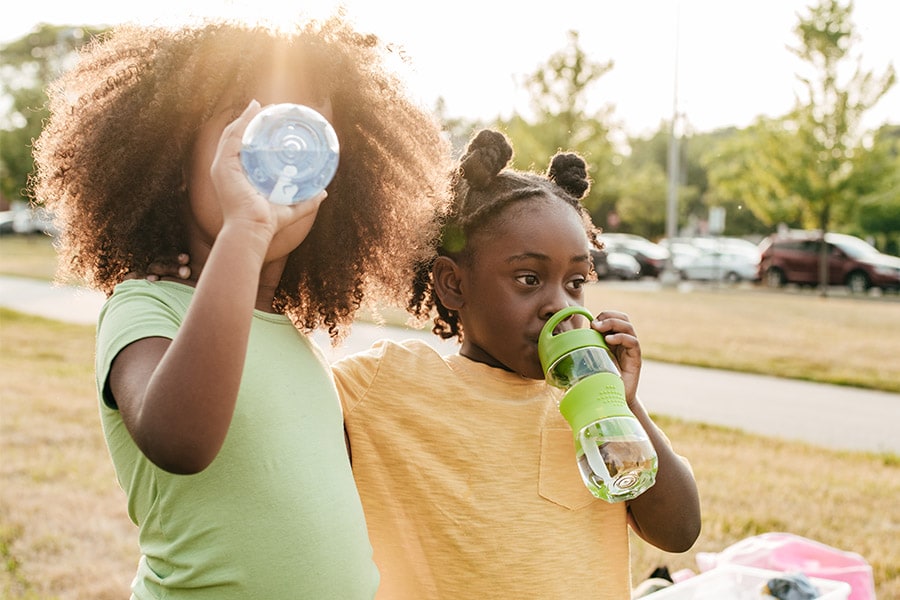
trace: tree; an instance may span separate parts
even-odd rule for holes
[[[870,163],[865,156],[871,150],[865,146],[860,128],[862,116],[881,99],[894,83],[896,76],[892,65],[879,77],[863,69],[853,46],[858,40],[851,18],[853,2],[844,4],[837,0],[820,0],[819,4],[809,7],[794,29],[800,45],[788,49],[802,59],[805,67],[798,77],[801,88],[792,111],[781,119],[759,119],[755,124],[721,147],[715,164],[708,162],[711,182],[717,196],[743,199],[759,219],[770,226],[780,223],[828,232],[835,222],[852,223],[858,199],[864,196],[878,198],[873,182],[888,186],[886,177],[872,178],[872,170],[860,168]],[[820,267],[821,292],[826,294],[827,276],[826,247],[823,243]]]
[[[12,200],[22,200],[26,198],[27,179],[33,168],[31,142],[39,136],[43,122],[47,116],[45,87],[75,59],[75,51],[92,37],[100,34],[104,28],[80,26],[56,26],[43,24],[23,37],[0,47],[0,55],[3,65],[0,69],[0,194]]]
[[[665,234],[668,191],[668,176],[667,167],[670,126],[667,122],[661,122],[658,130],[650,137],[629,139],[630,152],[623,160],[621,170],[621,194],[616,206],[624,228],[628,231],[655,240]],[[687,216],[693,209],[698,196],[696,189],[687,184],[679,186],[678,202],[679,222],[685,222]],[[680,159],[681,171],[678,181],[687,182],[686,145],[680,144]]]
[[[800,97],[792,119],[802,146],[810,151],[799,163],[803,168],[794,186],[815,216],[817,227],[823,234],[829,230],[833,219],[848,214],[858,195],[861,183],[859,171],[854,171],[854,154],[863,150],[858,129],[862,115],[882,97],[895,82],[895,73],[892,66],[881,77],[862,70],[859,56],[855,59],[856,67],[849,79],[842,81],[842,66],[853,58],[851,50],[857,39],[851,18],[853,3],[842,4],[839,0],[821,0],[820,4],[810,7],[807,15],[801,19],[794,31],[802,44],[791,50],[809,65],[811,75],[800,77],[806,97]],[[828,288],[827,246],[822,244],[819,273],[822,293]]]
[[[716,187],[709,180],[717,174],[742,168],[740,163],[743,153],[739,151],[730,156],[725,151],[731,143],[733,147],[741,133],[734,128],[726,128],[707,133],[686,132],[679,144],[679,155],[678,219],[681,235],[707,234],[709,214],[713,207],[725,208],[727,217],[723,234],[739,236],[756,233],[762,230],[762,225],[740,198],[741,194],[732,191],[730,195],[722,195],[722,186]],[[622,219],[630,229],[652,239],[662,234],[665,229],[664,215],[667,202],[667,167],[670,126],[664,121],[651,137],[629,139],[631,152],[623,161],[623,195],[619,202]]]
[[[497,126],[505,131],[515,148],[514,163],[515,168],[543,171],[547,166],[551,157],[560,150],[578,152],[587,161],[593,186],[584,203],[592,214],[605,216],[612,207],[618,194],[614,166],[618,158],[610,139],[610,107],[588,113],[587,105],[590,91],[600,78],[613,68],[613,61],[601,63],[590,60],[580,46],[578,32],[569,31],[567,45],[549,58],[547,62],[526,78],[525,83],[530,96],[534,118],[530,120],[517,114],[508,120],[497,122]]]
[[[860,201],[857,207],[856,219],[862,234],[867,234],[879,240],[878,246],[885,252],[896,255],[900,254],[900,125],[885,125],[874,134],[871,151],[859,154],[855,161],[854,169],[860,176]]]
[[[719,141],[713,148],[702,157],[701,162],[707,168],[710,185],[709,195],[720,205],[729,204],[748,207],[751,213],[764,225],[771,229],[782,223],[790,227],[802,227],[806,219],[806,207],[800,195],[793,190],[791,179],[796,171],[796,159],[803,159],[803,149],[785,150],[789,146],[797,143],[797,139],[785,129],[782,120],[759,118],[753,125]]]
[[[765,226],[750,208],[745,200],[746,194],[732,194],[723,195],[721,186],[715,184],[716,172],[724,169],[733,170],[739,167],[744,154],[738,152],[734,162],[728,161],[727,154],[729,147],[740,148],[743,132],[734,127],[727,127],[708,133],[701,133],[688,136],[682,146],[689,148],[684,159],[688,166],[686,182],[696,187],[699,195],[692,210],[688,211],[688,224],[695,222],[699,219],[707,219],[713,207],[725,210],[724,235],[739,236],[755,235],[765,230]]]

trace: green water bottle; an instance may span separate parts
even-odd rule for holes
[[[577,465],[586,486],[593,495],[608,502],[619,502],[634,499],[654,484],[658,465],[657,454],[646,432],[627,405],[623,381],[610,351],[602,335],[590,327],[553,333],[562,322],[578,313],[593,320],[593,315],[582,306],[566,307],[553,315],[544,326],[538,340],[538,350],[547,383],[565,391],[558,408],[573,430]]]

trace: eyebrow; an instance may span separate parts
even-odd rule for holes
[[[534,252],[526,252],[519,254],[510,256],[504,261],[509,264],[530,260],[536,260],[545,262],[550,260],[549,256],[545,254]],[[589,262],[590,258],[589,254],[581,254],[573,256],[569,261],[575,263],[584,262]]]

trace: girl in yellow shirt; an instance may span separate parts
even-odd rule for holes
[[[434,333],[461,341],[458,354],[443,356],[421,341],[380,342],[368,351],[339,361],[332,366],[343,405],[354,470],[382,580],[378,598],[593,598],[622,600],[630,598],[628,525],[648,542],[671,553],[689,550],[700,532],[699,494],[688,463],[673,452],[667,439],[650,418],[636,395],[642,358],[634,327],[623,312],[602,311],[590,325],[605,335],[624,379],[628,404],[648,432],[660,459],[656,485],[629,503],[610,504],[594,498],[583,485],[576,466],[571,430],[556,408],[559,392],[545,383],[537,351],[538,334],[549,317],[566,306],[583,304],[583,286],[592,278],[591,247],[599,247],[598,232],[579,200],[589,187],[584,160],[573,154],[556,155],[546,176],[504,169],[513,154],[507,139],[496,131],[482,131],[472,140],[453,179],[453,203],[433,260],[418,273],[414,309],[420,316],[436,310]]]

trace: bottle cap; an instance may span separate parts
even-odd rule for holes
[[[266,106],[249,123],[243,135],[240,155],[243,168],[250,182],[274,204],[294,204],[316,196],[330,183],[338,167],[340,148],[336,133],[326,118],[312,108],[297,104],[284,103]]]
[[[551,316],[543,327],[538,340],[538,353],[545,376],[549,368],[561,357],[576,349],[586,347],[601,347],[608,353],[609,349],[602,335],[591,327],[575,329],[555,334],[554,331],[561,322],[573,315],[580,314],[592,320],[593,314],[585,308],[580,306],[571,306],[563,309]]]

